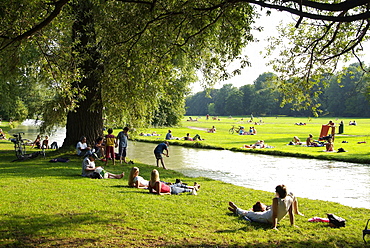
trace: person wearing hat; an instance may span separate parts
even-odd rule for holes
[[[118,175],[107,172],[100,166],[96,167],[95,164],[95,160],[99,158],[98,157],[96,153],[91,153],[93,154],[90,154],[86,157],[85,158],[82,163],[82,176],[91,178],[95,171],[102,175],[103,178],[119,179],[124,177],[124,173]]]

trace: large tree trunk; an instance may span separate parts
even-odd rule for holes
[[[76,18],[72,28],[72,38],[75,45],[73,49],[77,66],[80,70],[82,75],[81,80],[73,84],[74,88],[79,90],[88,89],[84,94],[85,98],[79,99],[79,106],[73,111],[68,113],[66,129],[66,137],[62,146],[68,146],[75,145],[82,136],[87,137],[88,144],[93,145],[94,141],[98,136],[102,136],[103,130],[103,108],[101,90],[101,83],[100,79],[103,73],[103,66],[99,64],[100,54],[96,42],[96,38],[94,24],[94,17],[92,11],[92,6],[90,0],[79,0],[73,7]]]

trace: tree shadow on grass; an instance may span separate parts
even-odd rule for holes
[[[58,246],[56,247],[70,246],[77,247],[95,243],[100,241],[100,238],[94,238],[94,235],[90,235],[87,239],[82,236],[76,237],[60,238],[60,233],[69,237],[68,232],[79,229],[81,225],[87,225],[96,224],[109,225],[110,221],[102,218],[99,216],[95,216],[88,213],[60,213],[53,215],[34,215],[30,216],[18,215],[10,215],[4,214],[0,222],[0,245],[3,247],[43,247]]]

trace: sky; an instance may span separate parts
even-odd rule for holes
[[[260,52],[264,50],[268,43],[266,40],[269,37],[274,36],[278,36],[278,32],[276,28],[279,24],[281,20],[284,23],[292,22],[295,18],[295,16],[289,13],[285,12],[279,12],[271,9],[272,12],[270,16],[266,16],[263,12],[260,19],[256,20],[255,26],[261,26],[265,29],[261,32],[256,31],[252,33],[259,42],[250,44],[243,50],[243,54],[247,54],[252,65],[248,67],[241,69],[241,74],[235,76],[228,80],[219,82],[214,85],[216,89],[220,88],[225,84],[231,84],[236,87],[240,87],[247,84],[252,84],[258,77],[260,75],[265,72],[273,72],[272,67],[265,64],[269,62],[269,59],[264,59]],[[192,92],[195,93],[203,90],[199,82],[192,84],[191,86]],[[229,72],[230,72],[239,67],[239,62],[235,62],[230,64],[228,68]],[[370,42],[367,42],[364,47],[364,51],[370,51]],[[361,58],[364,61],[370,61],[370,53]],[[354,59],[347,64],[350,64],[358,61]]]

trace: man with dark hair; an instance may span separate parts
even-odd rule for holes
[[[128,134],[129,128],[124,126],[123,131],[122,131],[117,135],[116,140],[116,147],[118,142],[119,150],[119,152],[118,153],[120,158],[120,162],[122,165],[122,161],[125,163],[127,163],[126,158],[126,152],[128,144],[128,138],[129,138]]]
[[[168,152],[169,154],[168,148],[169,144],[166,140],[165,142],[159,144],[154,150],[154,154],[156,158],[156,163],[158,168],[159,166],[159,160],[160,160],[162,165],[164,169],[168,169],[165,166],[164,161],[162,155],[162,154],[166,156],[167,157],[169,157]],[[166,151],[166,153],[163,152]]]

